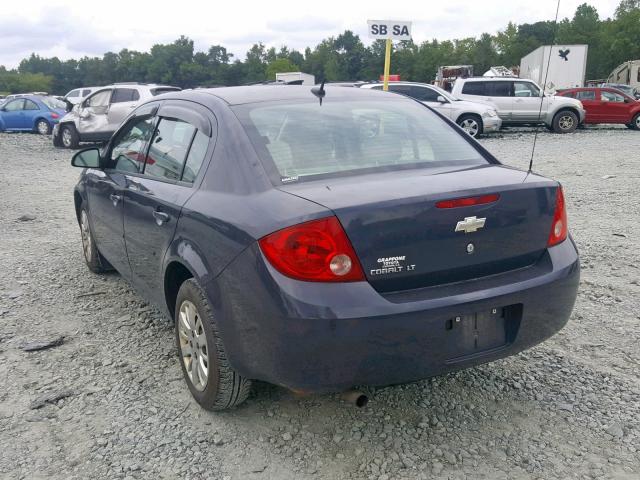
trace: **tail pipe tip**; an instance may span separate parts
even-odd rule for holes
[[[363,408],[367,405],[369,400],[368,396],[364,393],[360,391],[355,390],[352,390],[341,393],[341,399],[346,402],[354,405],[359,408]]]

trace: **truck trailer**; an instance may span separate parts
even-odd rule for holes
[[[580,87],[584,86],[587,61],[588,45],[546,45],[538,48],[521,59],[520,68],[520,77],[530,79],[552,92],[557,90]]]

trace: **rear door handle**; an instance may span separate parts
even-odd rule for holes
[[[153,210],[153,216],[155,219],[158,226],[161,226],[168,221],[170,217],[167,213],[155,210],[154,212]]]
[[[114,194],[110,194],[110,198],[113,203],[114,206],[118,206],[116,205],[121,201],[122,197],[121,195]]]

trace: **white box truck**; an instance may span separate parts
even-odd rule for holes
[[[530,79],[542,86],[548,91],[553,91],[584,86],[588,49],[588,45],[546,45],[538,48],[521,59],[520,68],[520,77]],[[547,76],[547,64],[549,67]]]
[[[314,75],[308,74],[301,72],[285,72],[281,73],[276,73],[276,82],[283,82],[288,84],[309,85],[315,85],[315,79]]]

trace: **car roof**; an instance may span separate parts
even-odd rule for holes
[[[459,77],[456,81],[460,80],[461,81],[522,81],[533,82],[533,80],[525,78],[506,76],[479,76],[475,77],[469,77],[465,78]]]
[[[311,89],[319,87],[291,85],[257,85],[253,86],[225,87],[208,89],[188,90],[180,92],[170,93],[173,98],[194,99],[201,101],[208,95],[217,97],[230,105],[235,105],[284,100],[305,100],[314,98]],[[362,98],[370,97],[380,99],[384,93],[373,89],[346,88],[338,86],[325,85],[326,98],[334,98],[347,99],[355,97]]]

